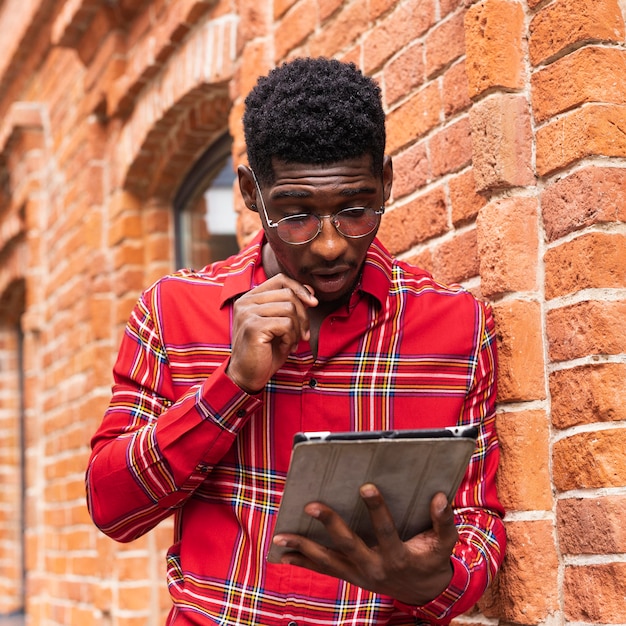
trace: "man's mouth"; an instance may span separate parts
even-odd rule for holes
[[[314,280],[315,288],[323,292],[330,293],[341,290],[345,285],[346,281],[350,275],[350,267],[346,266],[313,271],[312,276]]]

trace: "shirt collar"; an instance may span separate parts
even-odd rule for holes
[[[239,296],[265,281],[267,278],[262,266],[262,249],[265,239],[263,231],[259,231],[249,244],[235,257],[235,261],[230,266],[221,293],[220,307],[230,300]],[[393,266],[392,257],[376,237],[369,248],[357,289],[374,297],[382,304],[386,301],[392,280],[392,270]]]

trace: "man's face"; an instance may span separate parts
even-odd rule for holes
[[[321,304],[338,303],[349,296],[358,280],[367,251],[378,229],[378,224],[371,233],[359,238],[346,237],[340,233],[330,219],[322,219],[320,233],[308,243],[297,245],[287,243],[280,238],[276,229],[267,224],[262,208],[264,202],[269,218],[273,224],[286,217],[298,214],[311,214],[319,216],[331,216],[345,209],[364,207],[376,210],[381,208],[390,195],[392,172],[390,158],[385,160],[382,179],[372,173],[371,156],[367,155],[329,165],[313,165],[273,161],[275,181],[272,186],[261,188],[262,198],[256,201],[270,247],[264,258],[265,269],[270,273],[283,272],[303,284],[311,286]]]

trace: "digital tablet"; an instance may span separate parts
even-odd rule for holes
[[[473,427],[455,427],[434,430],[430,429],[329,433],[299,433],[295,435],[290,464],[273,534],[289,532],[303,535],[321,544],[332,547],[332,542],[322,524],[302,511],[305,505],[314,501],[320,501],[333,508],[368,545],[374,545],[376,541],[367,510],[359,494],[359,488],[366,483],[374,483],[382,494],[395,522],[400,538],[404,541],[431,527],[430,502],[435,493],[444,492],[452,500],[460,484],[476,445],[477,429]],[[272,544],[267,557],[268,562],[280,562],[280,556],[289,549]]]

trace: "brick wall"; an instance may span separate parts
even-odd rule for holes
[[[394,156],[395,186],[379,235],[392,252],[422,265],[444,281],[460,282],[495,306],[500,358],[498,425],[503,450],[499,480],[510,544],[505,566],[493,587],[469,617],[457,621],[468,624],[625,623],[626,408],[626,65],[624,3],[617,0],[200,0],[106,2],[98,0],[2,0],[0,8],[0,483],[0,615],[17,610],[22,598],[21,554],[26,555],[26,611],[33,626],[157,626],[168,612],[163,557],[172,529],[168,523],[131,545],[116,545],[93,528],[85,510],[83,480],[89,440],[108,401],[112,363],[126,317],[140,290],[173,267],[172,199],[179,183],[203,151],[227,128],[233,136],[235,162],[244,158],[241,118],[243,99],[257,77],[280,61],[299,55],[325,55],[353,61],[381,82],[388,119],[388,151]],[[258,226],[252,213],[240,213],[240,241],[246,241]],[[20,452],[21,423],[24,428],[23,468]]]

